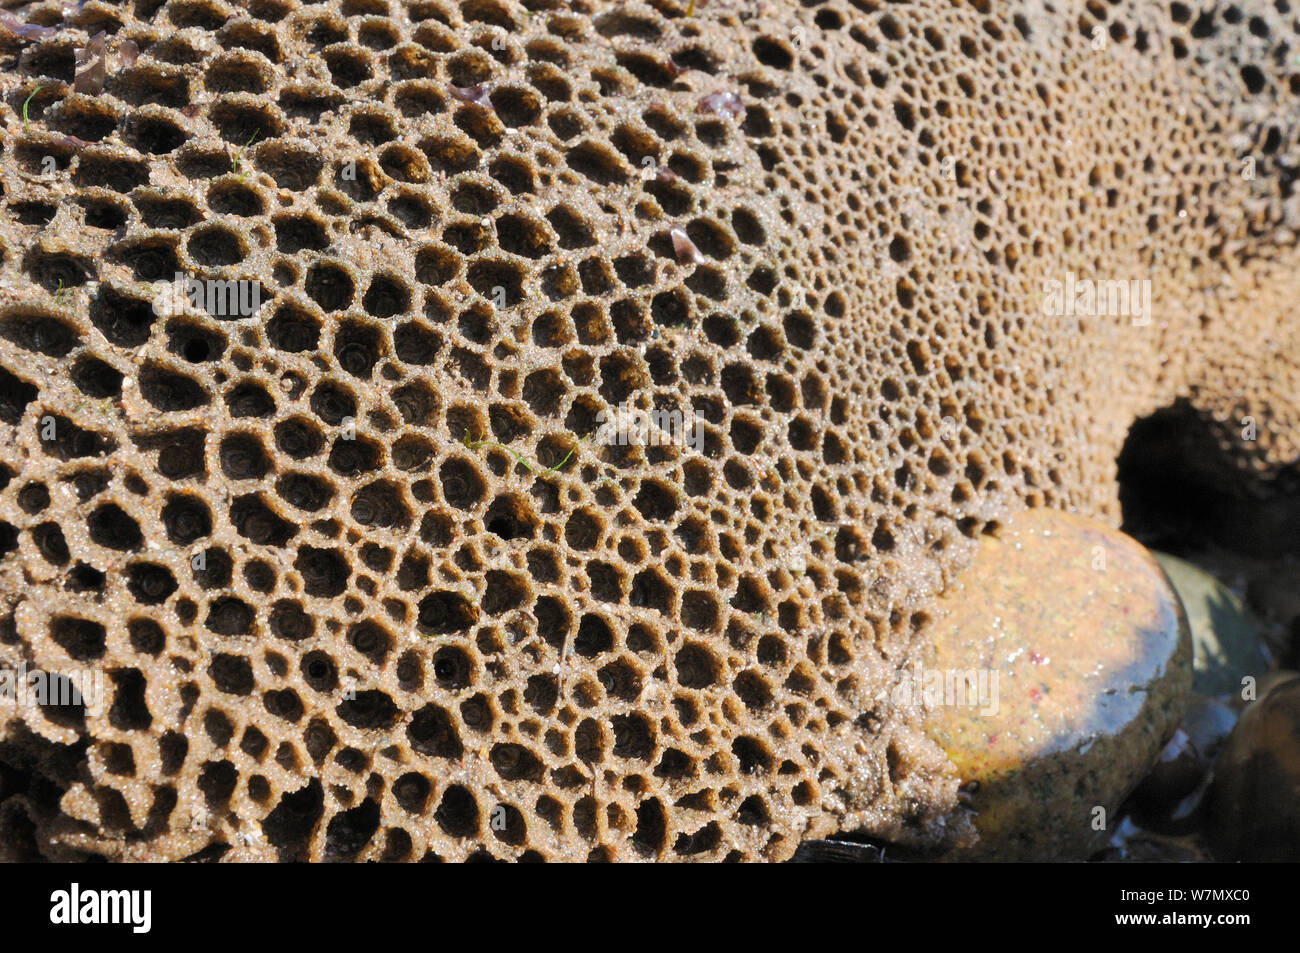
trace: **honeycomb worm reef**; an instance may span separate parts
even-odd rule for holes
[[[7,857],[151,859],[787,859],[802,840],[849,828],[916,845],[964,838],[952,768],[887,690],[921,652],[934,598],[1009,511],[1051,505],[1117,521],[1115,457],[1134,418],[1185,397],[1219,429],[1224,483],[1272,474],[1297,457],[1297,15],[1289,3],[1028,2],[449,0],[90,0],[34,3],[0,17],[0,664],[107,673],[99,705],[6,707],[0,714],[0,851]],[[1044,314],[1043,285],[1067,278],[1150,282],[1150,318]],[[596,442],[601,417],[629,407],[702,418],[700,443]],[[1257,422],[1257,440],[1239,441],[1243,416]]]

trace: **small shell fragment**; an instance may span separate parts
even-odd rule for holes
[[[6,10],[0,10],[0,27],[12,34],[23,39],[41,39],[52,35],[58,32],[58,28],[25,23],[12,13]]]
[[[77,50],[75,54],[76,71],[74,82],[74,92],[95,95],[103,91],[107,75],[106,54],[106,31],[100,31],[88,41],[85,48]]]
[[[699,264],[705,262],[705,257],[690,238],[684,229],[678,226],[674,226],[668,230],[678,262],[682,264],[691,263]]]
[[[478,84],[468,87],[460,87],[453,84],[448,84],[449,91],[453,97],[463,102],[471,103],[489,110],[495,109],[487,92],[487,87],[483,84]]]
[[[735,92],[727,91],[720,91],[705,96],[700,100],[697,108],[699,112],[732,117],[743,117],[745,113],[745,108],[740,98]]]
[[[129,68],[134,65],[139,55],[139,47],[135,41],[127,39],[120,46],[117,53],[118,68]]]

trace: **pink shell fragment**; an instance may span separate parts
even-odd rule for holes
[[[121,44],[117,53],[117,59],[119,68],[128,68],[134,65],[139,55],[139,48],[135,41],[128,39]]]
[[[58,28],[25,23],[12,13],[6,10],[0,10],[0,26],[15,36],[27,39],[40,39],[58,33]]]
[[[745,115],[745,109],[740,98],[736,93],[728,91],[721,91],[707,95],[701,99],[698,105],[698,112],[709,113],[726,116],[739,117]]]
[[[670,228],[669,233],[678,262],[682,264],[691,263],[699,264],[705,262],[705,257],[689,237],[683,228],[676,226]]]
[[[106,31],[101,31],[89,40],[86,47],[76,50],[75,61],[77,68],[74,81],[74,92],[94,95],[103,91],[107,75],[106,52]]]
[[[487,88],[483,83],[468,87],[460,87],[449,83],[448,88],[453,97],[463,102],[472,103],[489,110],[494,108],[492,103],[487,93]]]

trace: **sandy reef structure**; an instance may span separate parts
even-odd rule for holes
[[[222,859],[787,859],[801,840],[851,828],[922,846],[964,837],[952,769],[888,689],[924,649],[928,610],[984,532],[1021,507],[1060,507],[1118,522],[1115,458],[1134,419],[1184,397],[1218,429],[1224,481],[1271,476],[1297,458],[1297,94],[1300,21],[1290,3],[844,2],[505,0],[140,0],[28,5],[0,19],[0,665],[108,672],[107,696],[81,708],[32,705],[0,711],[0,850],[7,858]],[[703,444],[590,440],[605,415],[629,408],[703,417]],[[1047,314],[1048,281],[1149,287],[1146,314]]]

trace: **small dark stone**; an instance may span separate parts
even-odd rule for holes
[[[1214,780],[1206,799],[1206,835],[1215,857],[1225,861],[1290,862],[1300,860],[1300,737],[1300,678],[1293,677],[1275,682],[1269,691],[1244,710],[1216,764]]]

